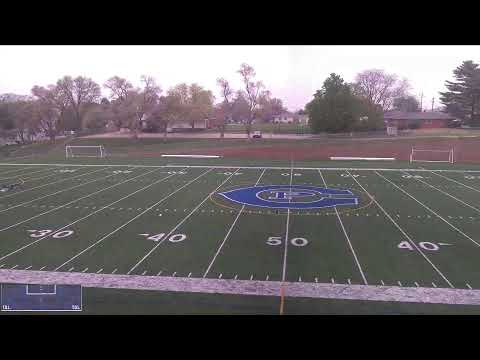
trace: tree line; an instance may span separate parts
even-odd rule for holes
[[[243,89],[233,89],[227,79],[223,78],[216,79],[221,95],[220,103],[214,104],[215,98],[212,92],[195,83],[191,84],[182,83],[172,87],[164,94],[162,89],[153,76],[141,76],[139,88],[126,79],[118,76],[111,77],[103,84],[103,88],[108,91],[108,96],[102,96],[102,87],[90,78],[82,76],[75,77],[65,76],[55,83],[44,87],[35,85],[28,96],[9,94],[0,95],[0,135],[15,134],[22,144],[31,141],[36,134],[43,133],[53,141],[64,130],[80,130],[99,131],[110,125],[117,129],[128,128],[133,138],[137,138],[140,131],[164,132],[166,138],[169,125],[178,121],[189,122],[194,129],[195,121],[209,119],[220,129],[220,137],[224,136],[225,129],[227,122],[239,122],[244,124],[247,135],[250,136],[253,119],[269,121],[276,115],[286,110],[281,100],[273,97],[261,81],[255,80],[256,74],[253,66],[243,63],[237,72],[242,81]]]

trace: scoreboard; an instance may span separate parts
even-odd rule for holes
[[[0,311],[82,311],[82,289],[81,285],[53,285],[31,284],[0,284]]]

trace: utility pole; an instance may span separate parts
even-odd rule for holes
[[[435,98],[434,96],[432,99],[432,107],[431,111],[433,112],[434,108],[434,104]]]
[[[420,111],[422,112],[423,110],[423,90],[420,96]]]

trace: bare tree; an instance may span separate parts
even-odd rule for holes
[[[384,111],[391,110],[395,98],[406,96],[410,86],[407,79],[399,80],[396,74],[388,74],[383,71],[384,70],[372,69],[363,71],[356,76],[353,88],[356,94],[365,98],[372,104],[381,106]]]
[[[67,106],[64,94],[54,85],[49,85],[47,88],[39,86],[34,86],[31,91],[36,100],[33,105],[33,121],[35,122],[35,126],[43,130],[45,134],[49,137],[51,141],[55,141],[56,136],[60,130],[63,115]]]
[[[83,122],[83,118],[88,108],[88,106],[94,103],[98,103],[101,96],[101,90],[99,85],[90,78],[79,76],[74,79],[70,76],[66,76],[57,81],[56,89],[67,102],[73,111],[76,122],[80,127]]]
[[[137,95],[137,91],[130,82],[123,78],[115,76],[106,81],[104,85],[110,92],[109,98],[111,99],[109,109],[110,115],[110,119],[117,128],[126,127],[130,127],[136,115],[134,103],[134,100]]]
[[[245,88],[245,97],[247,101],[248,105],[248,117],[246,121],[245,125],[247,136],[250,139],[251,128],[252,124],[258,104],[260,96],[264,87],[263,83],[260,81],[253,81],[256,75],[255,71],[253,67],[245,63],[243,63],[240,68],[237,72],[241,75]]]
[[[232,117],[233,109],[233,104],[234,104],[233,100],[234,92],[230,85],[228,81],[223,78],[217,78],[217,84],[220,88],[221,96],[223,100],[219,107],[217,113],[220,119],[216,119],[219,121],[220,133],[220,137],[224,138],[225,128],[227,120]]]

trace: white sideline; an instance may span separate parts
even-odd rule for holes
[[[222,156],[216,155],[197,155],[175,154],[162,154],[161,157],[165,157],[182,158],[219,158]]]
[[[447,278],[418,246],[411,238],[379,203],[360,183],[355,177],[352,177],[354,180],[364,191],[378,207],[384,214],[395,226],[413,246],[433,268],[445,281],[451,288],[455,288],[452,284]],[[376,174],[381,176],[377,171]],[[347,170],[347,172],[351,177],[351,175]]]
[[[389,158],[371,157],[330,157],[330,160],[356,160],[375,161],[393,161],[397,159],[395,158]]]
[[[20,178],[24,175],[27,175],[27,174],[19,174],[11,176],[4,178],[0,178],[0,181],[6,180],[14,178]],[[45,169],[43,169],[31,172],[28,173],[28,175],[35,174],[35,173],[44,172],[48,170],[53,170],[49,168]],[[4,175],[2,174],[0,174],[0,175]]]
[[[143,167],[147,168],[152,167],[158,168],[159,167],[188,168],[206,168],[229,169],[233,168],[246,169],[257,169],[280,170],[290,170],[290,167],[272,166],[252,166],[218,165],[177,165],[173,164],[159,165],[147,165],[125,164],[80,164],[62,163],[22,164],[0,163],[0,166],[4,165],[15,166],[49,166],[96,167]],[[403,171],[426,172],[436,171],[439,172],[468,173],[475,173],[480,172],[480,170],[461,170],[443,169],[405,168],[368,168],[324,167],[296,167],[293,169],[300,170],[342,170],[359,171],[363,170],[368,171]]]
[[[272,281],[262,281],[177,277],[130,275],[84,273],[19,270],[0,270],[0,282],[7,283],[36,284],[50,284],[81,285],[85,287],[150,290],[155,291],[167,291],[197,293],[228,294],[266,296],[279,296],[283,286],[285,296],[290,297],[357,300],[439,304],[480,305],[480,290],[387,286],[355,285],[303,282],[299,283]]]

